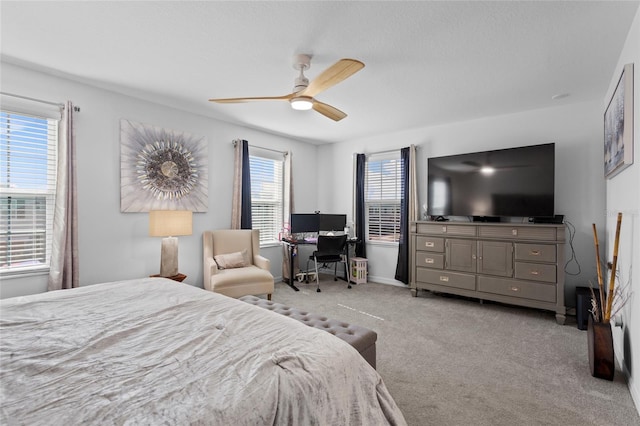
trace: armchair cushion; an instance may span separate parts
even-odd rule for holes
[[[221,254],[214,256],[214,259],[217,264],[219,269],[227,269],[242,268],[248,266],[252,264],[248,256],[248,252],[245,248],[244,250],[237,252],[225,254]]]

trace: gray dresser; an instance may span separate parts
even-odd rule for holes
[[[428,290],[554,311],[558,324],[564,324],[566,311],[564,303],[564,257],[565,225],[547,224],[480,223],[419,221],[411,223],[410,233],[411,272],[410,283],[413,296],[417,296],[418,290]]]

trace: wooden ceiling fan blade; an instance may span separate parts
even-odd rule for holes
[[[314,97],[318,94],[341,82],[362,69],[365,65],[361,61],[346,58],[340,60],[325,70],[309,84],[307,88],[297,94],[300,95]]]
[[[255,101],[279,101],[283,100],[286,101],[290,100],[293,96],[293,94],[286,95],[273,97],[256,97],[234,98],[229,98],[209,99],[209,101],[217,103],[239,103]]]
[[[347,114],[334,107],[324,103],[314,100],[313,105],[313,109],[323,115],[335,121],[339,121],[347,116]]]

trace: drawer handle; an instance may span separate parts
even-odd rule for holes
[[[531,269],[530,274],[535,276],[539,275],[539,271],[536,270],[532,270]]]
[[[429,264],[433,264],[434,263],[434,259],[432,258],[425,258],[425,263]]]
[[[444,282],[448,282],[449,281],[449,277],[447,276],[441,276],[439,277],[440,281]]]
[[[425,247],[432,247],[430,248],[434,247],[434,242],[430,241],[426,241],[428,242],[425,242]]]
[[[529,255],[536,256],[540,255],[540,251],[538,250],[531,250]]]
[[[519,288],[514,286],[510,288],[512,291],[517,292],[519,291]]]

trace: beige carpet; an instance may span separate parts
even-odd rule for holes
[[[407,288],[370,283],[358,285],[349,290],[344,281],[334,282],[331,276],[321,274],[321,293],[316,293],[314,284],[296,283],[301,290],[297,293],[283,283],[277,283],[273,300],[370,328],[378,332],[377,351],[377,369],[410,425],[640,425],[639,417],[621,373],[617,370],[613,383],[591,377],[588,364],[586,331],[578,330],[570,316],[564,326],[556,325],[554,313],[458,298],[421,291],[415,299]]]

